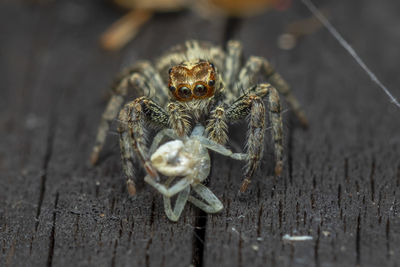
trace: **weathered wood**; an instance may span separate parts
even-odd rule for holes
[[[241,168],[227,159],[221,159],[223,168],[210,185],[217,195],[222,195],[226,207],[224,216],[209,216],[207,224],[204,266],[261,266],[265,264],[276,266],[393,266],[399,265],[398,207],[399,187],[399,110],[389,103],[386,97],[369,79],[326,31],[322,30],[304,40],[291,52],[280,52],[274,43],[285,24],[279,13],[251,19],[242,23],[239,36],[249,54],[260,54],[270,59],[292,86],[294,91],[304,105],[310,121],[310,129],[305,131],[295,126],[292,114],[286,112],[285,119],[287,126],[287,158],[286,171],[281,180],[272,178],[270,168],[260,173],[243,201],[236,195],[241,182],[237,174]],[[333,4],[327,7],[333,21],[366,60],[399,96],[399,78],[391,72],[386,62],[392,56],[400,41],[390,36],[388,27],[393,29],[400,26],[400,22],[388,2],[376,4],[372,1],[358,1]],[[281,238],[285,235],[309,235],[313,237],[313,241],[284,242]],[[299,2],[283,19],[291,20],[300,14],[307,15],[307,11]],[[263,166],[272,165],[268,157]],[[265,34],[262,43],[259,39],[262,31]],[[383,17],[377,16],[378,8]]]
[[[302,39],[296,48],[290,51],[279,50],[276,45],[277,38],[289,21],[309,16],[308,11],[298,2],[287,12],[270,12],[262,16],[231,22],[231,27],[224,28],[223,21],[206,22],[190,12],[156,16],[139,34],[134,42],[117,54],[107,53],[98,48],[98,36],[119,14],[102,2],[77,0],[48,2],[40,5],[28,5],[24,2],[6,1],[0,4],[0,31],[6,35],[0,47],[2,82],[0,96],[0,266],[7,266],[145,266],[265,266],[396,266],[400,264],[399,210],[400,163],[399,112],[324,29]],[[171,223],[164,215],[161,196],[144,184],[137,197],[131,200],[126,191],[120,164],[116,136],[111,132],[102,161],[96,168],[89,167],[87,161],[104,103],[103,99],[115,74],[124,67],[139,59],[155,57],[171,45],[189,38],[207,39],[221,44],[228,36],[243,40],[246,55],[259,55],[267,57],[290,83],[303,104],[310,120],[310,130],[301,130],[289,110],[284,116],[286,132],[286,163],[283,178],[272,178],[273,156],[269,145],[261,167],[245,195],[237,196],[243,167],[232,160],[216,155],[209,186],[225,204],[223,213],[208,216],[188,205],[178,223]],[[398,3],[389,0],[379,1],[336,1],[327,6],[332,21],[399,98],[399,78],[397,74],[400,20],[397,15]],[[283,242],[284,234],[313,236],[312,241]],[[234,126],[232,135],[245,136],[245,125]]]
[[[175,266],[180,264],[189,265],[192,261],[192,241],[196,210],[188,208],[178,224],[170,223],[164,215],[161,196],[146,188],[134,199],[130,199],[126,192],[115,138],[111,135],[108,149],[113,154],[95,168],[88,168],[87,160],[99,119],[104,106],[103,99],[115,74],[125,66],[141,58],[153,58],[165,48],[192,35],[194,28],[199,38],[214,39],[218,37],[218,23],[204,23],[188,13],[161,16],[145,27],[132,47],[126,49],[119,54],[108,54],[100,50],[97,43],[99,34],[120,15],[94,1],[85,3],[66,1],[37,6],[9,3],[4,10],[5,19],[12,21],[14,13],[21,12],[13,34],[4,47],[17,55],[25,45],[31,46],[21,60],[22,70],[13,72],[10,76],[19,79],[18,75],[23,71],[25,81],[4,91],[12,99],[15,90],[16,105],[8,104],[8,113],[4,113],[5,126],[2,167],[4,171],[1,193],[3,206],[1,217],[1,265],[50,266],[82,265],[117,266],[125,265],[150,266],[158,265]],[[173,34],[154,34],[167,32],[170,28],[174,29]],[[15,117],[10,123],[7,114]],[[17,82],[10,78],[10,84]]]

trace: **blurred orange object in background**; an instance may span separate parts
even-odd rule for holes
[[[199,15],[205,18],[226,17],[246,17],[261,14],[271,8],[282,11],[288,9],[291,5],[291,0],[113,0],[114,4],[131,11],[113,24],[102,34],[100,41],[102,47],[108,50],[118,50],[135,37],[140,28],[149,20],[155,12],[170,12],[179,11],[185,9],[191,9]]]

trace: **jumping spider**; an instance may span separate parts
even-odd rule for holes
[[[209,175],[211,167],[211,162],[208,149],[237,160],[246,160],[248,155],[241,153],[234,153],[226,148],[222,145],[208,139],[205,135],[205,127],[199,124],[194,127],[190,136],[179,137],[172,129],[163,129],[156,135],[149,150],[150,161],[156,170],[162,174],[169,177],[164,184],[156,181],[149,175],[145,175],[145,181],[156,189],[163,195],[165,212],[168,218],[173,221],[177,221],[187,201],[188,201],[208,213],[216,213],[223,209],[223,205],[219,199],[202,183]],[[171,209],[171,198],[177,194],[177,199],[175,203],[175,207]],[[191,187],[202,200],[190,195],[189,196]],[[173,140],[159,146],[167,137]],[[183,177],[177,182],[170,186],[176,177]]]
[[[205,125],[208,139],[222,145],[228,141],[228,125],[247,118],[248,126],[246,148],[246,166],[240,191],[244,192],[247,188],[263,154],[266,110],[264,99],[267,103],[275,154],[275,175],[280,176],[283,164],[283,134],[280,103],[278,91],[285,97],[288,103],[303,125],[308,123],[299,103],[290,90],[288,85],[265,58],[251,56],[242,66],[242,47],[239,41],[228,41],[226,51],[207,42],[187,41],[183,44],[176,46],[157,60],[154,65],[147,61],[138,62],[124,72],[113,87],[113,94],[102,117],[91,157],[92,165],[97,162],[112,120],[116,118],[119,111],[119,134],[123,169],[127,177],[128,191],[132,194],[136,194],[135,179],[135,159],[138,159],[151,179],[159,181],[158,173],[150,162],[146,142],[147,132],[145,126],[158,129],[172,129],[177,136],[187,136],[195,124]],[[130,90],[142,96],[130,101],[120,110]],[[271,83],[256,83],[260,75]]]

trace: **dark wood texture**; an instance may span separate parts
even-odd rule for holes
[[[324,29],[301,39],[295,49],[288,51],[280,50],[275,42],[288,23],[311,16],[306,8],[298,1],[286,12],[273,11],[257,17],[240,20],[224,20],[205,21],[191,12],[158,15],[144,27],[134,42],[120,52],[107,54],[98,47],[98,35],[121,14],[102,1],[44,1],[41,5],[26,1],[1,1],[0,6],[0,78],[0,266],[191,266],[334,266],[400,266],[400,221],[399,217],[400,179],[400,112]],[[237,38],[243,42],[246,55],[266,56],[288,81],[304,106],[310,121],[310,128],[302,131],[290,111],[284,114],[286,145],[286,159],[283,177],[279,180],[272,176],[273,157],[270,149],[266,151],[262,166],[246,194],[239,197],[238,192],[241,181],[242,166],[224,157],[214,156],[214,167],[209,186],[224,203],[223,213],[208,216],[188,204],[178,224],[165,218],[161,196],[144,184],[136,198],[131,199],[126,192],[115,133],[111,131],[104,156],[99,166],[93,168],[88,165],[88,157],[112,78],[122,68],[139,59],[153,58],[170,46],[189,38],[204,39],[221,44],[228,38]],[[400,98],[399,54],[400,40],[399,2],[391,1],[324,1],[321,5],[325,7],[332,21],[383,81]],[[284,242],[284,234],[313,236],[311,241]],[[233,127],[235,137],[244,136],[242,126]]]

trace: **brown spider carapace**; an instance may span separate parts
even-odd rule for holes
[[[288,85],[264,58],[252,56],[242,65],[242,47],[239,41],[229,41],[226,51],[207,42],[187,41],[183,44],[176,46],[159,58],[153,64],[147,61],[141,61],[128,68],[116,82],[113,88],[113,94],[102,117],[91,159],[92,165],[97,162],[112,120],[116,118],[119,111],[119,133],[123,168],[127,178],[128,189],[131,194],[135,194],[135,159],[139,160],[149,175],[155,180],[159,179],[157,172],[150,162],[146,142],[147,132],[145,127],[156,129],[170,128],[179,136],[190,134],[193,127],[197,124],[204,125],[208,139],[223,145],[228,141],[228,124],[247,118],[248,124],[246,149],[247,163],[240,191],[244,192],[247,188],[252,176],[257,168],[263,155],[266,109],[269,115],[276,159],[275,174],[280,175],[283,163],[283,136],[280,101],[278,91],[284,96],[293,111],[303,125],[307,125],[307,120],[297,100],[290,90]],[[122,109],[126,96],[134,93],[140,97],[126,103]],[[270,83],[257,84],[257,80],[261,76]]]

